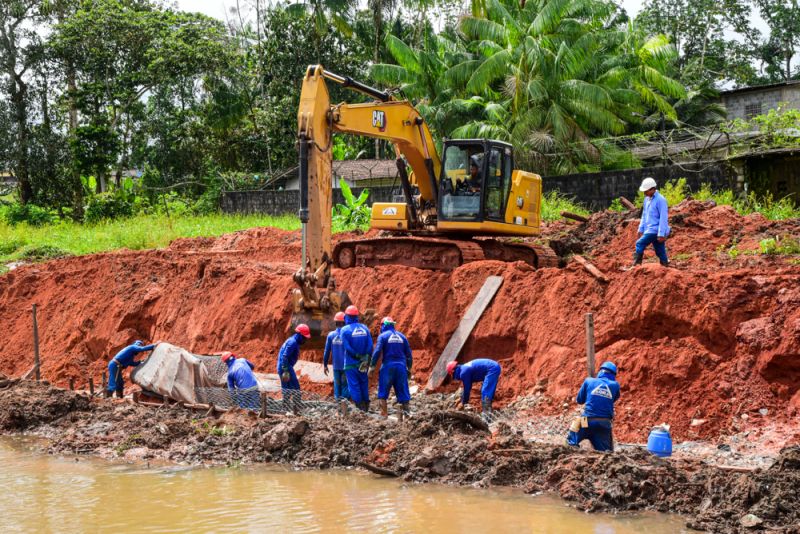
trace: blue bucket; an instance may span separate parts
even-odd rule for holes
[[[651,431],[648,439],[647,448],[648,451],[653,454],[660,457],[669,457],[672,453],[672,441],[668,430],[661,427],[656,427]]]

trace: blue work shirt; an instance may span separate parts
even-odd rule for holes
[[[344,370],[344,350],[343,343],[341,339],[341,328],[337,328],[336,330],[330,332],[327,337],[323,355],[323,365],[327,367],[330,357],[332,357],[334,370]]]
[[[358,317],[347,315],[345,318],[346,325],[341,330],[340,336],[342,340],[345,356],[345,367],[350,367],[360,365],[362,356],[369,358],[373,349],[373,342],[368,328],[364,325],[358,322]]]
[[[156,345],[143,345],[135,343],[126,347],[117,353],[113,359],[113,360],[117,362],[117,365],[123,368],[128,367],[134,367],[139,365],[142,361],[134,361],[134,359],[138,353],[149,351],[154,349]]]
[[[284,371],[288,372],[289,369],[294,367],[299,357],[302,335],[298,333],[295,333],[285,341],[280,350],[277,365],[277,372],[280,376]]]
[[[670,232],[670,228],[668,224],[668,206],[666,200],[657,190],[652,197],[645,196],[641,220],[637,231],[643,234],[657,234],[658,237],[667,237]]]
[[[376,366],[378,358],[382,352],[383,364],[396,363],[404,363],[409,370],[412,364],[412,352],[407,338],[400,332],[396,331],[393,325],[386,324],[382,328],[382,332],[379,336],[372,357],[371,366]]]
[[[493,372],[499,375],[501,368],[500,364],[493,360],[489,359],[475,359],[465,364],[457,366],[454,370],[453,375],[454,379],[461,380],[463,384],[462,401],[466,405],[469,401],[472,384],[475,382],[483,382],[489,373]]]
[[[245,358],[238,358],[232,357],[226,362],[228,366],[227,382],[229,390],[238,389],[247,389],[257,387],[258,383],[253,372],[254,365]]]
[[[587,377],[584,381],[577,395],[576,402],[579,404],[585,404],[583,412],[583,417],[591,417],[612,419],[614,414],[614,402],[619,399],[620,393],[620,387],[613,374],[602,369],[597,378]]]

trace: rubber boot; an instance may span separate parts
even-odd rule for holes
[[[402,405],[401,403],[400,419],[401,421],[409,417],[410,413],[410,407],[409,403],[403,403]]]
[[[362,411],[365,412],[369,411],[368,410],[368,403],[364,401],[357,403],[358,408]]]
[[[116,390],[115,392],[117,397],[120,398],[124,398],[124,395],[123,390]]]
[[[112,391],[107,389],[105,389],[104,392],[104,398],[106,398],[107,399],[112,397]]]
[[[482,415],[484,419],[489,420],[491,419],[493,414],[492,403],[492,399],[482,399]]]
[[[388,416],[388,403],[387,399],[378,399],[379,408],[380,410],[380,414],[383,418],[387,418]]]
[[[660,265],[667,268],[671,265],[670,264],[668,260],[666,261],[660,260]]]
[[[643,258],[643,253],[639,253],[635,252],[634,255],[634,260],[632,264],[630,266],[623,269],[621,270],[627,271],[632,269],[642,264]]]

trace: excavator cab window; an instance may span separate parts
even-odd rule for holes
[[[446,144],[443,158],[442,175],[440,182],[440,198],[441,204],[440,217],[444,220],[482,220],[482,206],[484,179],[486,172],[485,150],[484,143],[468,143]]]
[[[513,164],[510,147],[498,146],[491,146],[487,154],[487,169],[485,182],[486,200],[486,218],[504,222],[508,197],[510,189]]]

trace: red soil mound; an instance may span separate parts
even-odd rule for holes
[[[355,303],[393,316],[414,347],[416,379],[422,383],[487,275],[500,274],[506,280],[462,351],[462,360],[488,356],[502,362],[504,369],[498,393],[501,403],[542,388],[551,401],[542,408],[548,413],[562,413],[584,378],[584,312],[595,312],[598,362],[611,358],[619,365],[623,396],[619,404],[619,439],[643,441],[652,424],[670,422],[677,438],[710,438],[768,423],[793,425],[785,434],[790,441],[800,406],[800,268],[783,257],[741,256],[733,259],[724,252],[736,239],[740,247],[768,236],[800,233],[799,222],[771,223],[757,217],[741,217],[727,208],[687,201],[671,212],[674,237],[667,243],[677,269],[664,269],[652,262],[630,272],[619,272],[618,267],[629,262],[637,227],[623,214],[596,214],[585,226],[553,225],[551,235],[568,226],[569,234],[557,236],[563,249],[584,251],[611,279],[603,285],[573,262],[563,269],[532,270],[526,265],[486,261],[469,264],[447,274],[399,267],[359,268],[335,273],[339,287],[347,290]],[[22,267],[0,278],[0,321],[8,334],[0,339],[0,372],[17,376],[32,366],[30,304],[38,303],[44,377],[60,384],[92,374],[97,384],[109,357],[133,339],[164,339],[202,354],[229,349],[246,356],[263,370],[271,373],[290,318],[289,293],[300,252],[299,233],[257,228],[214,239],[177,240],[166,250],[116,253],[70,258]],[[319,362],[319,351],[302,356]]]

